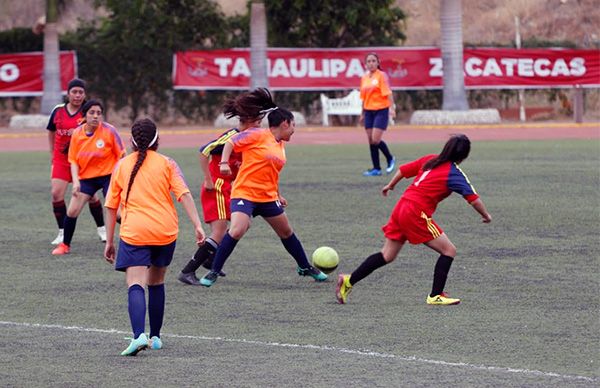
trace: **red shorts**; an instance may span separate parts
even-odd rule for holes
[[[387,224],[382,227],[385,237],[391,240],[396,240],[402,242],[407,241],[412,244],[421,244],[432,240],[440,236],[443,232],[442,228],[431,218],[424,213],[417,204],[409,201],[404,201],[400,200],[394,208]]]
[[[231,214],[230,209],[231,187],[231,182],[218,177],[214,183],[214,190],[207,190],[203,184],[202,187],[200,196],[205,223],[210,223],[217,220],[230,220]]]
[[[66,155],[53,155],[51,169],[51,179],[60,179],[68,182],[72,182],[71,167]]]

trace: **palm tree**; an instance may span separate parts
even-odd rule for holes
[[[462,5],[461,0],[441,0],[441,27],[442,41],[441,46],[443,69],[443,110],[469,110],[464,84],[463,61],[462,20]]]
[[[258,87],[269,87],[267,73],[266,59],[267,57],[267,27],[265,6],[263,1],[253,1],[251,5],[250,24],[251,67],[251,88],[254,89]]]
[[[41,114],[50,114],[55,105],[62,102],[60,78],[59,43],[57,25],[60,0],[46,0],[46,21],[44,29],[44,59],[43,82],[43,95],[41,101]]]

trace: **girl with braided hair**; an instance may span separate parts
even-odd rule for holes
[[[228,99],[223,106],[224,115],[228,118],[239,117],[239,127],[230,129],[200,148],[199,162],[205,177],[200,192],[204,221],[211,226],[211,235],[207,239],[205,244],[198,248],[195,254],[178,275],[178,280],[186,284],[195,285],[201,285],[195,273],[201,264],[205,269],[211,269],[214,256],[218,247],[226,233],[231,217],[230,203],[231,197],[231,188],[242,161],[242,155],[238,152],[233,152],[228,160],[231,174],[227,175],[221,173],[219,164],[225,143],[235,135],[248,129],[260,126],[260,122],[265,115],[264,111],[275,106],[270,97],[261,88],[250,92],[241,94],[236,97]],[[219,276],[225,276],[224,272],[220,271]]]
[[[164,279],[168,266],[172,260],[178,233],[178,220],[171,193],[182,203],[187,215],[194,226],[195,239],[198,245],[204,244],[205,236],[193,199],[179,167],[174,160],[157,152],[158,146],[158,131],[155,124],[149,119],[143,119],[135,122],[132,127],[132,137],[133,153],[121,160],[113,173],[106,201],[107,239],[104,254],[106,260],[111,264],[115,263],[116,270],[125,272],[128,289],[128,310],[133,333],[133,338],[129,345],[120,355],[133,356],[149,346],[153,349],[163,348],[160,333],[163,321],[165,301]],[[117,212],[121,208],[121,220],[119,249],[115,259],[114,234]],[[145,332],[146,309],[148,310],[150,329],[149,339]],[[148,305],[146,306],[145,291],[146,285],[148,289]]]
[[[269,91],[261,88],[247,95],[243,95],[235,104],[240,117],[245,116],[268,115],[269,128],[251,128],[228,139],[224,146],[219,164],[219,172],[224,175],[232,175],[230,163],[232,152],[242,153],[242,162],[233,185],[231,197],[231,224],[217,250],[211,269],[200,281],[201,285],[209,287],[216,281],[225,262],[231,254],[239,240],[244,236],[250,226],[252,217],[261,216],[273,229],[286,249],[297,263],[297,271],[300,276],[309,276],[318,281],[326,281],[327,275],[310,265],[302,245],[294,232],[284,211],[287,201],[279,192],[279,175],[286,162],[284,143],[289,141],[295,130],[294,116],[291,112],[275,105]]]

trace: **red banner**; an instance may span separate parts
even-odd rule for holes
[[[366,54],[373,51],[379,55],[382,69],[389,75],[392,88],[396,90],[425,89],[438,89],[442,87],[443,68],[440,48],[379,48],[319,49],[302,49],[272,48],[267,51],[267,63],[270,88],[274,90],[329,90],[358,88],[361,75],[365,72],[363,61]],[[600,87],[600,50],[480,48],[482,49],[464,49],[464,64],[465,84],[468,89],[548,88],[581,86],[586,87]],[[174,56],[172,77],[175,89],[194,90],[220,89],[243,90],[248,89],[250,84],[250,49],[231,49],[227,50],[195,51],[177,52]]]
[[[28,53],[0,54],[0,97],[23,96],[39,96],[43,94],[43,52],[26,52]],[[67,86],[68,82],[76,76],[77,70],[76,53],[73,51],[61,51],[60,56],[61,80],[61,90],[66,93]]]

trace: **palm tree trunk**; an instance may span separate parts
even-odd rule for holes
[[[251,5],[250,26],[251,65],[251,88],[254,89],[258,87],[269,87],[267,73],[267,27],[265,7],[264,2],[260,1],[253,1]]]
[[[462,25],[462,7],[461,0],[441,0],[441,27],[442,41],[441,46],[443,69],[443,110],[468,110],[469,108],[464,87]]]
[[[43,94],[41,102],[41,114],[50,114],[53,108],[62,101],[61,93],[60,76],[59,47],[59,43],[57,27],[58,13],[58,0],[46,0],[46,24],[44,30],[44,58],[43,81]]]

